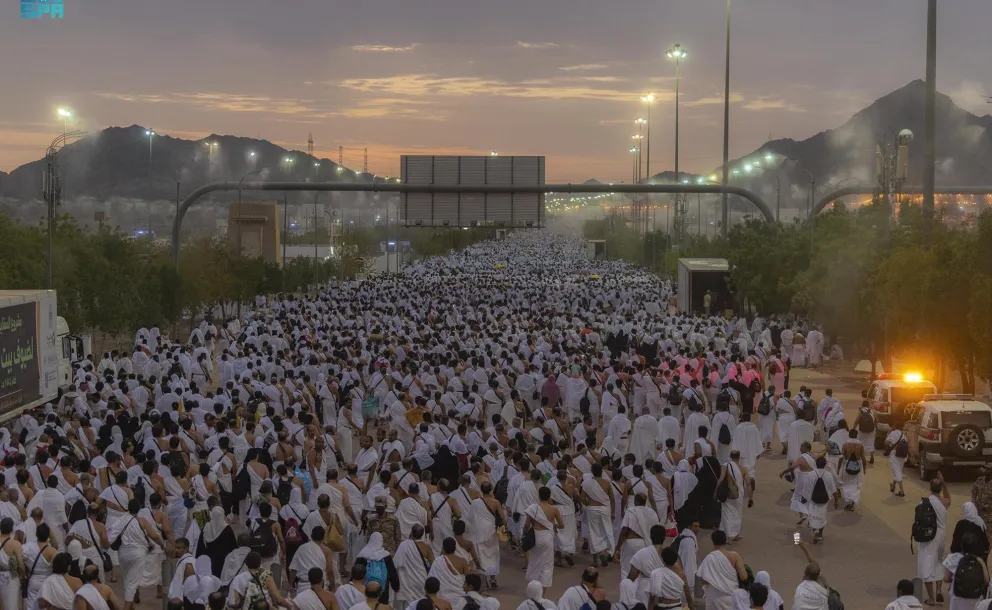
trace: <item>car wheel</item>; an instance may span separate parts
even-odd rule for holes
[[[921,480],[929,482],[936,476],[936,472],[928,462],[925,455],[921,453],[918,460],[918,466]]]
[[[952,430],[948,442],[951,449],[956,455],[967,458],[977,456],[981,454],[984,444],[984,432],[977,426],[970,424],[963,424]]]

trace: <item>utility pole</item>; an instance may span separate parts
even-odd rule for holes
[[[727,0],[726,21],[726,46],[725,69],[725,87],[723,153],[722,183],[725,187],[728,183],[729,165],[729,108],[730,86],[730,44],[731,22],[731,0]],[[726,238],[729,228],[729,217],[728,194],[725,189],[721,194],[722,233]]]
[[[286,271],[287,263],[286,259],[287,255],[288,229],[288,194],[284,192],[284,203],[283,207],[284,217],[282,259],[281,270],[282,268],[282,291],[285,292],[286,288]]]
[[[318,209],[317,211],[318,201],[318,193],[315,192],[314,196],[313,225],[314,247],[314,292],[317,293],[319,284],[319,265],[318,252],[317,229]]]
[[[936,21],[937,0],[928,0],[927,21],[926,65],[925,125],[924,130],[924,161],[922,215],[924,240],[928,244],[933,230],[934,216],[934,197],[936,152],[935,148],[936,128]]]

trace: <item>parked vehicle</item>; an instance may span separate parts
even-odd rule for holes
[[[905,427],[913,429],[915,434],[907,434],[911,457],[915,452],[921,479],[930,480],[938,470],[953,467],[983,467],[992,462],[992,408],[968,394],[931,394],[924,397],[922,401],[905,406],[905,411],[911,418]]]
[[[908,419],[904,406],[921,401],[925,395],[937,393],[937,388],[932,382],[923,379],[921,375],[913,373],[903,375],[881,374],[873,381],[868,389],[862,391],[862,396],[869,401],[869,406],[876,420],[875,450],[884,449],[885,438],[892,429],[901,427]]]

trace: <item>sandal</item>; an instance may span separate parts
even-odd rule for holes
[[[899,492],[895,494],[897,495],[895,496],[900,497],[905,497],[905,493],[902,491]]]

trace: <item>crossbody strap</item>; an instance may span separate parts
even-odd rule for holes
[[[33,575],[38,562],[40,560],[45,549],[46,549],[51,545],[45,544],[44,547],[39,548],[39,552],[33,563],[28,575],[29,580]]]

